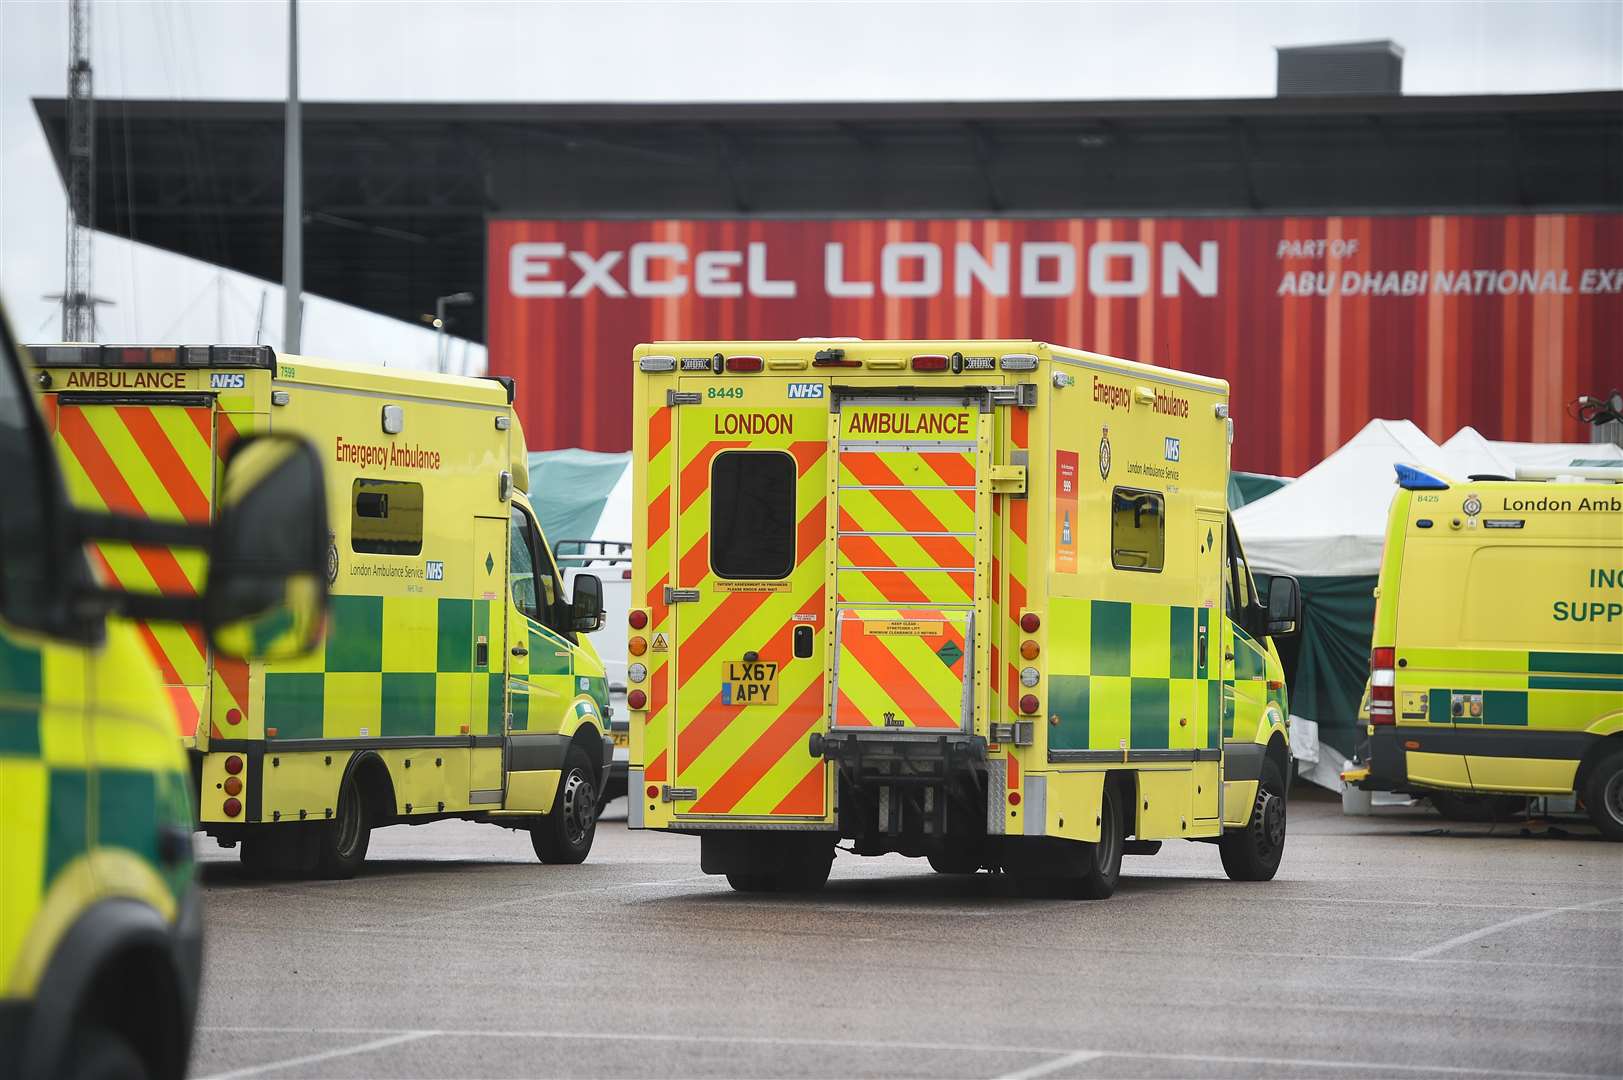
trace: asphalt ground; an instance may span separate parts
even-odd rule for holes
[[[1155,857],[1127,857],[1118,894],[1105,902],[1019,899],[1001,876],[939,877],[920,859],[838,857],[827,890],[810,897],[743,896],[699,872],[696,839],[629,831],[613,803],[588,863],[574,868],[538,865],[525,834],[460,821],[377,831],[364,874],[350,882],[261,883],[243,877],[232,853],[204,840],[207,956],[193,1074],[224,1077],[1312,1077],[1623,1076],[1623,849],[1583,827],[1456,826],[1418,808],[1349,819],[1327,795],[1294,797],[1286,857],[1270,884],[1229,883],[1210,844],[1169,844]]]

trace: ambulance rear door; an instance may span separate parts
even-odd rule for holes
[[[807,753],[808,736],[826,716],[825,613],[829,517],[826,383],[773,377],[733,379],[684,376],[671,400],[676,461],[673,585],[665,595],[674,623],[673,783],[667,788],[677,816],[767,820],[829,820],[832,804],[827,765]]]
[[[159,521],[208,525],[211,519],[217,425],[215,394],[204,392],[148,393],[129,392],[63,391],[52,398],[53,435],[71,499],[79,506]],[[194,625],[143,621],[137,625],[175,708],[182,738],[194,737],[207,702],[209,649],[202,629]],[[185,597],[199,596],[204,586],[205,556],[201,551],[107,541],[90,545],[98,570],[116,589]]]
[[[992,388],[904,389],[855,385],[834,387],[833,402],[837,469],[832,730],[884,735],[933,736],[975,730],[976,669],[987,671],[991,528],[990,459],[994,428]]]

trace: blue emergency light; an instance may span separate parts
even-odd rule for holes
[[[1419,469],[1403,464],[1395,464],[1394,468],[1396,472],[1398,485],[1405,490],[1446,490],[1449,486],[1446,482]]]

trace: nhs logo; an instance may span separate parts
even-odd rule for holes
[[[425,564],[425,579],[429,581],[442,581],[444,573],[443,565],[443,561],[428,560]]]
[[[214,390],[231,389],[245,389],[245,374],[240,372],[213,372],[210,376],[210,388]]]
[[[804,400],[823,399],[825,390],[825,385],[819,382],[796,382],[787,384],[787,397],[792,400]]]
[[[1167,462],[1178,462],[1181,458],[1181,443],[1179,438],[1170,436],[1164,438],[1164,457]]]

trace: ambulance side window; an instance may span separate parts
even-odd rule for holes
[[[422,484],[399,481],[364,478],[357,478],[352,486],[351,548],[361,553],[417,556],[422,550],[424,520],[424,497]]]
[[[1165,541],[1165,498],[1157,492],[1119,487],[1113,490],[1111,508],[1111,537],[1112,565],[1117,569],[1160,573],[1164,565]]]
[[[713,460],[711,483],[710,546],[711,568],[718,578],[759,580],[784,579],[794,570],[796,534],[796,459],[781,451],[724,451]]]

